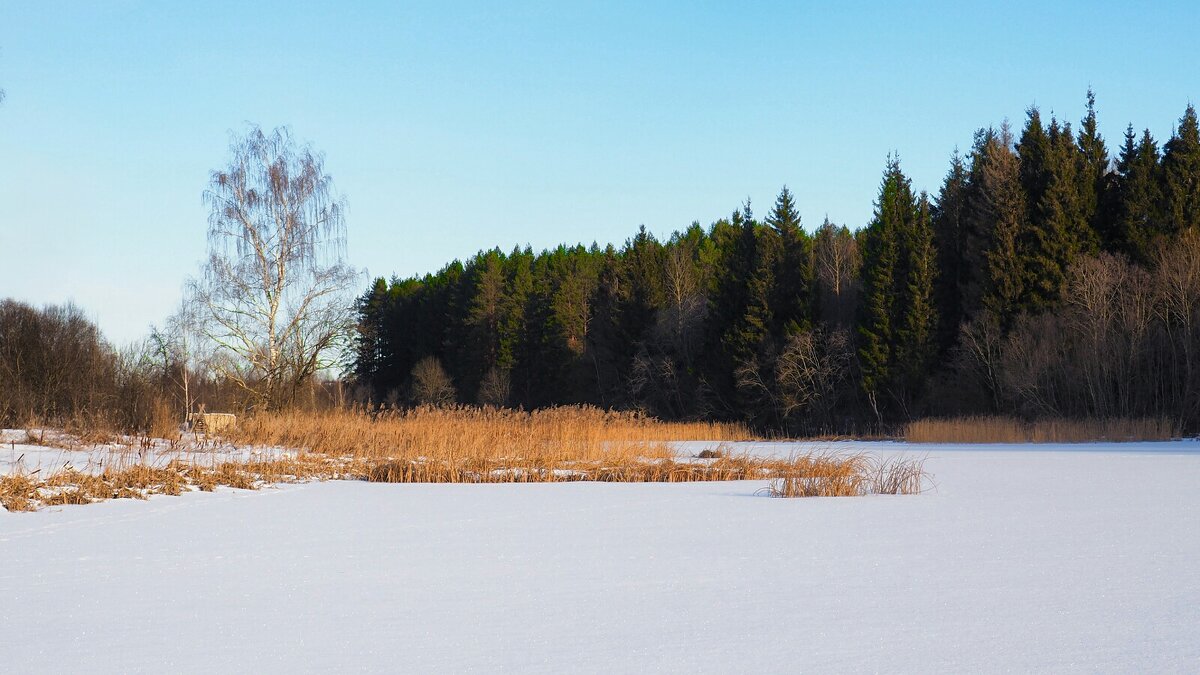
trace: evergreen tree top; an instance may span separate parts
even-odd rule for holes
[[[785,184],[776,200],[774,207],[766,222],[777,231],[781,233],[792,233],[800,229],[801,220],[795,205],[794,196]]]
[[[1164,149],[1167,153],[1186,152],[1195,152],[1200,149],[1200,127],[1198,123],[1196,110],[1193,105],[1189,103],[1184,115],[1179,121],[1179,125],[1171,139],[1165,144]]]

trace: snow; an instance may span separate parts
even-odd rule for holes
[[[47,430],[1,429],[0,434],[0,475],[21,473],[45,476],[68,467],[84,473],[100,473],[107,467],[122,468],[141,463],[162,466],[175,459],[207,466],[229,461],[246,461],[251,459],[276,458],[295,454],[295,452],[277,448],[235,446],[216,440],[206,440],[189,433],[185,434],[179,443],[173,444],[163,439],[152,439],[147,445],[138,439],[127,438],[106,444],[85,444],[61,432]],[[45,440],[45,444],[29,444],[28,434]]]
[[[401,485],[331,482],[114,501],[21,514],[0,513],[0,595],[6,620],[0,628],[0,662],[6,672],[398,671],[669,672],[1155,672],[1200,670],[1200,442],[1068,446],[909,446],[902,444],[735,444],[734,451],[784,455],[811,448],[923,455],[937,487],[924,495],[784,500],[755,495],[766,483]]]

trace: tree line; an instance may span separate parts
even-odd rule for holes
[[[1200,426],[1200,131],[1191,105],[1161,149],[1152,135],[1129,127],[1114,157],[1099,132],[1092,93],[1078,127],[1030,108],[1018,137],[1007,124],[979,129],[967,154],[955,154],[937,195],[916,191],[894,155],[886,163],[871,222],[857,231],[826,221],[811,232],[802,227],[793,195],[785,186],[764,218],[757,218],[748,201],[707,228],[695,223],[661,241],[642,228],[621,246],[561,246],[536,253],[529,247],[486,250],[428,275],[375,280],[357,301],[357,333],[348,368],[362,399],[380,403],[470,403],[532,407],[574,403],[644,410],[661,418],[743,420],[760,429],[791,433],[849,432],[880,428],[926,415],[995,413],[1025,416],[1164,416],[1191,430]]]

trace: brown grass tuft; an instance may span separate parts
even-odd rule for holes
[[[846,455],[814,454],[792,459],[792,465],[779,477],[774,479],[765,492],[776,497],[840,497],[876,494],[908,495],[922,493],[927,477],[924,468],[924,460],[899,456],[884,458],[863,454]]]

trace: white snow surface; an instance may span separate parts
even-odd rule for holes
[[[83,473],[100,473],[107,467],[118,469],[138,464],[164,466],[174,460],[209,466],[231,461],[241,461],[296,455],[295,451],[271,447],[234,446],[219,440],[207,440],[190,433],[183,434],[180,443],[173,444],[161,439],[153,439],[146,445],[137,439],[127,438],[108,444],[85,444],[59,431],[47,430],[0,429],[0,475],[25,474],[44,477],[63,469],[70,468]],[[28,439],[31,434],[46,444],[29,444]]]
[[[970,446],[882,444],[738,444],[733,450],[782,455],[814,448],[922,455],[937,487],[923,495],[783,500],[758,495],[765,483],[396,485],[333,481],[248,491],[232,490],[0,514],[0,664],[2,672],[824,672],[1198,672],[1200,664],[1200,442],[1059,446]],[[688,453],[708,444],[684,444]]]

